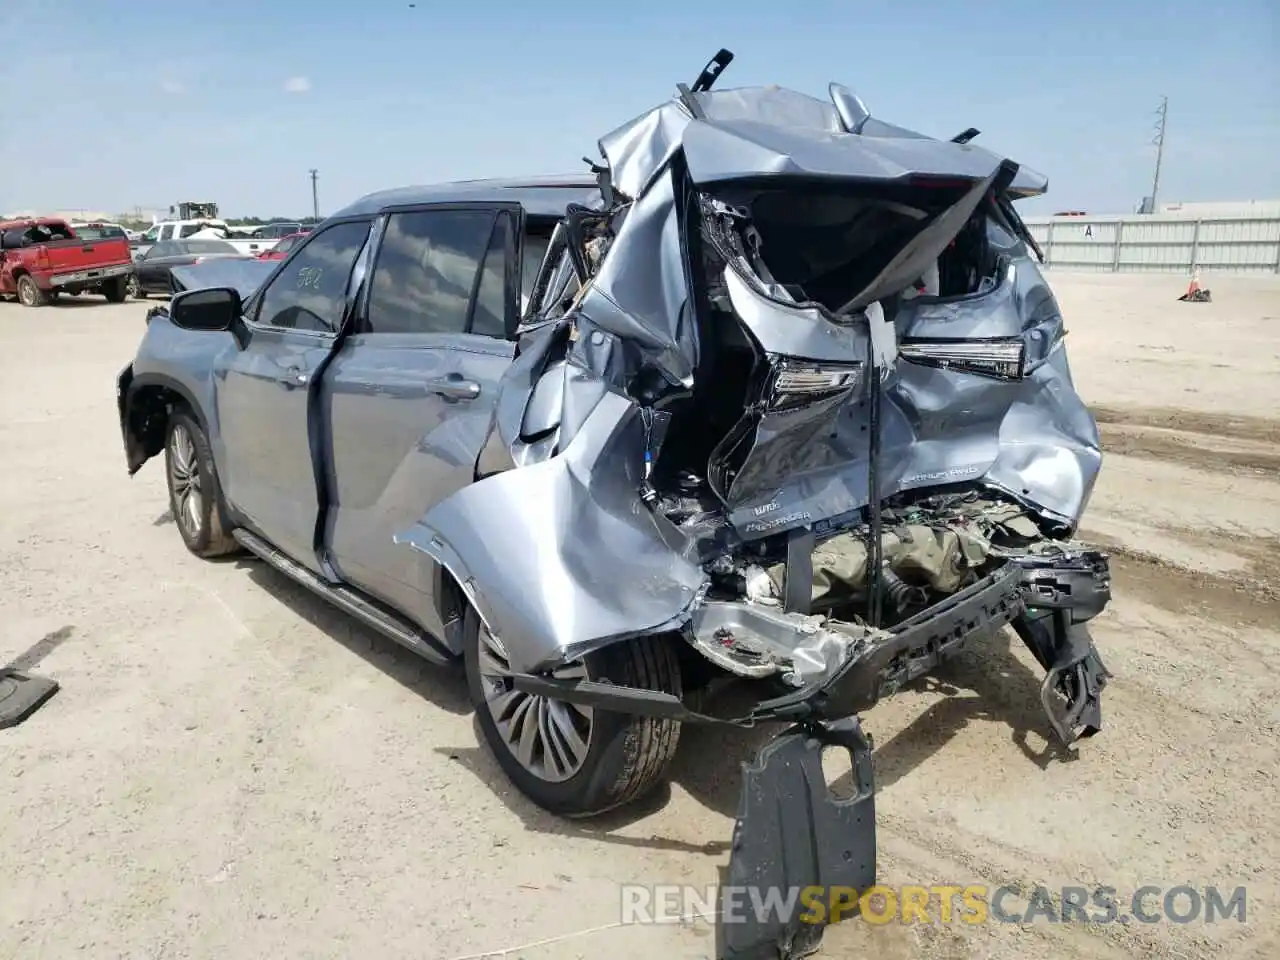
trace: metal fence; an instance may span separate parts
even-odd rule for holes
[[[1028,227],[1046,255],[1046,265],[1075,270],[1188,273],[1196,266],[1203,271],[1280,274],[1280,217],[1221,217],[1189,218],[1184,216],[1136,215],[1131,216],[1026,218]]]

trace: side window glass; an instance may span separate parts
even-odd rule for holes
[[[368,311],[369,329],[375,333],[427,333],[466,332],[471,315],[472,296],[495,229],[495,212],[482,210],[444,209],[391,214],[371,278]],[[489,333],[495,321],[485,316],[476,332]],[[496,308],[497,335],[501,336],[503,311],[500,301]],[[496,258],[500,278],[503,258]],[[493,305],[493,294],[486,294],[486,303]]]
[[[259,322],[278,327],[315,331],[334,331],[340,326],[348,280],[369,232],[369,222],[351,222],[335,225],[316,235],[285,267],[264,292],[256,318]]]
[[[510,216],[505,212],[500,214],[492,229],[489,246],[484,259],[475,303],[472,312],[470,332],[502,339],[505,335],[507,263],[506,255],[511,233]]]
[[[171,224],[162,227],[159,237],[160,240],[167,240],[172,238],[174,234],[175,226]]]

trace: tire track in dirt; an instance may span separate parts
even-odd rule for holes
[[[1103,452],[1174,463],[1210,472],[1226,471],[1234,475],[1280,480],[1280,421],[1255,416],[1214,414],[1168,408],[1144,407],[1113,407],[1099,405],[1091,409],[1098,424]]]
[[[1111,453],[1179,464],[1210,472],[1225,470],[1235,475],[1275,480],[1280,480],[1280,445],[1257,441],[1212,437],[1205,434],[1187,433],[1155,427],[1099,423],[1099,429],[1104,455]]]
[[[1176,614],[1199,617],[1211,612],[1242,625],[1280,630],[1280,580],[1272,570],[1262,566],[1262,553],[1280,558],[1280,544],[1271,538],[1259,538],[1248,544],[1233,540],[1233,550],[1251,555],[1250,570],[1244,575],[1229,576],[1190,569],[1106,535],[1082,530],[1082,538],[1103,548],[1110,555],[1112,574],[1119,591]]]
[[[1099,425],[1117,425],[1149,428],[1271,444],[1280,444],[1280,420],[1244,414],[1220,414],[1174,408],[1130,406],[1116,407],[1105,405],[1093,405],[1090,409]]]

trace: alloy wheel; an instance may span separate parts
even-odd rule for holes
[[[18,283],[18,295],[22,304],[29,307],[35,305],[37,301],[37,289],[32,281],[26,277],[21,277]]]
[[[479,672],[486,706],[506,747],[525,770],[543,780],[555,783],[566,781],[580,771],[590,750],[593,723],[593,709],[515,690],[510,680],[511,670],[507,654],[500,640],[492,635],[486,626],[481,625],[479,633]],[[561,667],[552,674],[557,680],[588,679],[585,665],[579,661]]]
[[[136,275],[130,274],[126,282],[126,292],[129,297],[133,298],[137,298],[139,294],[139,287]]]
[[[180,524],[184,532],[190,540],[196,540],[202,532],[203,518],[203,500],[196,448],[187,426],[176,424],[171,432],[169,466],[171,485],[173,492],[175,521]]]

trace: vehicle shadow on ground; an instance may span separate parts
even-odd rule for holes
[[[942,696],[906,727],[874,749],[874,766],[877,791],[896,783],[943,748],[971,722],[994,723],[1008,726],[1012,742],[1041,770],[1053,762],[1075,760],[1075,754],[1057,745],[1040,705],[1040,677],[1015,655],[1013,645],[1022,643],[1008,628],[986,638],[973,640],[964,654],[907,688]],[[462,670],[436,666],[373,631],[261,561],[240,556],[226,558],[246,570],[254,582],[316,628],[431,703],[459,716],[472,712]],[[475,745],[436,748],[438,754],[463,766],[500,798],[529,831],[584,838],[614,845],[719,856],[729,852],[729,838],[699,843],[655,835],[635,836],[617,832],[659,813],[671,799],[671,785],[664,785],[644,799],[589,820],[570,820],[547,813],[527,800],[512,785],[483,744],[483,734],[474,722]],[[760,749],[787,725],[772,722],[747,729],[684,724],[668,779],[707,809],[730,819],[736,815],[744,763],[754,760]],[[852,785],[848,773],[830,783],[835,795],[849,795]],[[864,715],[864,727],[874,735],[874,711]],[[153,521],[158,526],[173,520],[167,510]],[[1031,747],[1030,734],[1046,744],[1038,750]]]
[[[1041,770],[1053,761],[1074,759],[1074,755],[1058,746],[1039,705],[1040,678],[1015,655],[1013,645],[1022,643],[1009,629],[973,642],[965,654],[908,688],[942,696],[910,724],[874,750],[876,790],[890,786],[921,765],[972,722],[1002,724],[1011,730],[1011,740]],[[486,749],[471,747],[440,748],[437,752],[462,765],[488,786],[530,831],[590,839],[612,845],[723,856],[731,849],[728,837],[699,844],[660,835],[636,836],[618,832],[661,811],[670,800],[672,789],[666,785],[642,801],[589,820],[569,821],[544,812],[516,792]],[[736,815],[744,763],[753,760],[760,749],[787,725],[774,723],[747,729],[684,725],[669,780],[706,808],[731,819]],[[849,773],[832,780],[831,789],[838,797],[853,792]],[[1031,733],[1048,745],[1037,751],[1030,744]],[[864,725],[874,732],[874,714],[864,717]],[[483,736],[476,726],[477,744]]]
[[[224,560],[244,570],[257,587],[267,592],[324,634],[430,703],[457,716],[472,712],[461,669],[436,665],[369,628],[260,560],[236,555]]]
[[[71,297],[64,295],[58,297],[56,301],[46,305],[48,308],[59,309],[80,309],[110,306],[109,302],[102,297],[89,295],[78,297]]]
[[[477,722],[472,725],[478,746],[435,748],[438,754],[462,765],[497,796],[529,831],[565,837],[588,839],[616,846],[719,856],[729,851],[728,839],[697,843],[656,835],[630,835],[618,832],[661,811],[671,799],[671,787],[665,783],[647,797],[626,806],[589,819],[567,819],[544,811],[520,794],[506,777],[483,743],[483,734]]]
[[[1013,651],[1023,643],[1009,627],[987,637],[974,640],[960,656],[942,665],[936,673],[913,684],[911,689],[942,696],[909,724],[883,743],[876,743],[873,755],[876,791],[887,788],[915,770],[972,723],[1002,724],[1009,729],[1011,742],[1041,771],[1054,762],[1073,762],[1078,756],[1060,745],[1043,712],[1040,698],[1041,676],[1026,665]],[[852,790],[851,774],[844,774],[830,785],[835,793]],[[864,716],[864,726],[874,735],[874,713]],[[1032,747],[1032,734],[1044,744],[1038,748]]]

